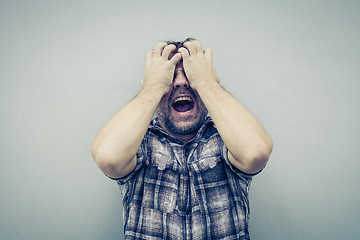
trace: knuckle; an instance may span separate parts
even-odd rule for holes
[[[171,51],[175,49],[177,47],[175,45],[171,44],[169,46],[168,44],[165,48],[166,50]]]
[[[177,50],[182,53],[187,53],[187,49],[186,49],[183,47],[182,47]]]

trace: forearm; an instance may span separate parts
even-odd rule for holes
[[[126,105],[100,130],[95,139],[92,146],[92,153],[96,162],[103,171],[106,174],[113,177],[119,177],[127,174],[136,166],[136,160],[135,156],[139,148],[145,133],[154,114],[156,108],[162,96],[162,92],[155,89],[143,89],[135,98]]]
[[[193,41],[184,43],[184,48],[179,49],[182,55],[185,72],[190,82],[192,88],[196,89],[209,112],[223,140],[229,151],[228,155],[229,159],[235,167],[248,173],[254,173],[260,170],[265,165],[272,150],[272,141],[262,126],[249,111],[219,85],[219,78],[213,66],[212,59],[212,50],[207,48],[203,51],[201,45],[198,41]]]
[[[200,96],[208,110],[224,142],[232,156],[229,158],[235,166],[250,173],[254,173],[260,170],[265,165],[272,150],[272,140],[261,124],[248,110],[226,91],[215,81],[209,81],[205,84],[199,85],[197,90]]]
[[[126,175],[132,171],[136,165],[136,154],[156,109],[163,95],[168,91],[172,81],[176,64],[181,58],[181,53],[175,53],[169,61],[170,54],[174,51],[176,45],[168,45],[164,43],[155,44],[154,50],[146,52],[145,57],[145,74],[141,83],[143,90],[131,101],[123,108],[100,130],[93,143],[92,148],[92,153],[95,160],[102,171],[110,177],[121,177]]]

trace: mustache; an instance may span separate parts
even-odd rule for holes
[[[193,89],[189,88],[177,88],[179,89],[174,89],[172,93],[171,93],[169,98],[169,102],[173,102],[172,101],[174,97],[174,96],[181,95],[185,95],[187,94],[192,96],[195,101],[197,100],[197,97]]]

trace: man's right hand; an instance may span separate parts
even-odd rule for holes
[[[173,55],[176,48],[174,44],[167,45],[167,43],[159,43],[155,45],[154,50],[146,52],[145,61],[146,68],[144,77],[141,83],[142,88],[145,89],[155,88],[159,91],[162,91],[164,95],[169,89],[172,83],[176,64],[181,60],[181,53],[177,53]]]

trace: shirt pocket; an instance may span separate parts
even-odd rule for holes
[[[179,178],[179,174],[175,170],[173,165],[176,161],[169,156],[158,153],[150,153],[148,163],[145,171],[144,178],[144,185],[142,203],[142,207],[154,209],[163,212],[169,213],[173,213],[176,206],[178,190]]]
[[[223,159],[219,156],[212,156],[203,158],[189,164],[190,172],[190,183],[192,186],[194,195],[192,199],[193,203],[191,203],[197,205],[203,214],[211,214],[226,210],[233,206],[233,195],[230,188],[229,181],[226,173],[225,166]]]

